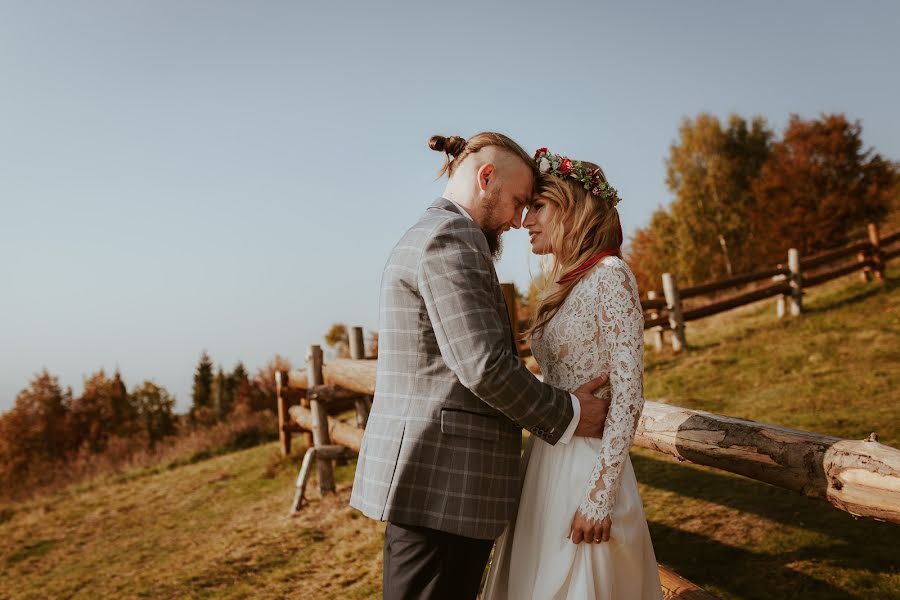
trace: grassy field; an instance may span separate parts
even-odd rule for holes
[[[353,465],[339,468],[337,495],[313,499],[296,518],[287,515],[299,458],[281,459],[274,443],[171,469],[151,469],[108,478],[31,501],[0,508],[0,598],[370,598],[379,596],[383,528],[347,507]],[[777,323],[771,302],[690,324],[687,337],[694,350],[682,356],[647,354],[647,397],[681,405],[858,439],[876,430],[884,443],[900,447],[900,410],[896,391],[900,386],[900,275],[895,260],[885,284],[862,284],[853,276],[814,290],[807,298],[807,315]],[[821,502],[736,476],[675,461],[647,451],[635,450],[632,454],[658,560],[722,598],[900,598],[900,526],[856,519]]]

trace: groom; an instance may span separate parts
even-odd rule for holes
[[[521,428],[551,444],[567,443],[573,435],[600,437],[609,404],[592,396],[606,378],[588,382],[573,394],[539,382],[519,360],[501,289],[493,265],[503,231],[521,226],[522,212],[532,195],[536,175],[531,158],[518,144],[502,134],[486,132],[468,139],[433,137],[430,146],[447,154],[443,172],[450,176],[444,193],[394,247],[383,273],[380,303],[379,353],[375,394],[359,457],[350,504],[371,518],[387,521],[384,545],[383,595],[385,599],[475,598],[493,541],[503,531],[516,509],[520,488]]]

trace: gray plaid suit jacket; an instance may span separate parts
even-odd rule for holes
[[[447,199],[438,199],[394,247],[384,270],[381,287],[379,345],[375,393],[360,452],[350,504],[371,518],[431,528],[473,538],[492,539],[500,534],[511,518],[518,501],[522,426],[554,445],[572,421],[573,409],[569,393],[540,382],[526,369],[515,351],[506,307],[483,231]]]

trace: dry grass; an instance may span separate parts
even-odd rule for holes
[[[175,468],[222,454],[254,446],[277,437],[277,419],[271,411],[234,413],[225,421],[208,426],[189,430],[163,439],[151,451],[145,436],[112,437],[102,453],[85,452],[69,460],[44,465],[37,469],[37,477],[0,491],[0,511],[7,504],[51,494],[75,485],[88,486],[100,484],[111,479],[118,481],[156,471]]]
[[[347,468],[342,469],[339,494],[322,500],[315,495],[310,506],[296,519],[286,516],[292,493],[296,461],[281,461],[274,443],[166,471],[138,476],[122,482],[76,489],[7,509],[0,531],[0,560],[5,574],[2,598],[280,598],[299,595],[300,590],[317,592],[314,597],[368,598],[374,595],[380,573],[380,547],[383,528],[347,508],[349,492]]]

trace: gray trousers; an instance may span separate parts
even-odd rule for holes
[[[385,533],[384,549],[383,600],[476,600],[493,541],[465,537],[424,527],[404,525],[388,522]]]

